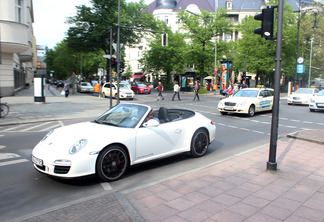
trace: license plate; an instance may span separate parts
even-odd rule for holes
[[[233,110],[233,107],[225,107],[224,110]]]
[[[43,166],[43,161],[41,159],[37,158],[32,155],[32,162],[37,165],[39,166]]]

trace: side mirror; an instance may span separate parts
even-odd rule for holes
[[[159,126],[159,122],[156,120],[152,119],[150,120],[145,123],[144,124],[145,127],[155,127]]]

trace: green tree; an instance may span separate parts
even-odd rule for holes
[[[110,54],[110,27],[112,27],[113,39],[113,43],[117,42],[118,5],[118,1],[114,0],[91,0],[92,6],[90,7],[83,5],[77,7],[77,15],[69,18],[68,23],[72,25],[67,32],[67,42],[70,48],[72,48],[76,51],[81,52],[89,52],[101,50],[106,54]],[[143,0],[141,0],[137,3],[133,2],[128,3],[124,0],[120,0],[120,26],[135,27],[155,28],[155,21],[152,15],[145,11],[146,7]],[[139,42],[142,36],[142,33],[133,29],[120,27],[120,43],[126,45],[130,46]],[[108,66],[108,60],[107,62],[107,68]]]
[[[172,89],[171,73],[174,72],[178,74],[184,73],[184,68],[185,60],[183,52],[186,46],[183,34],[177,32],[173,33],[170,29],[166,27],[165,23],[161,23],[161,26],[165,31],[168,35],[168,46],[162,46],[161,41],[162,43],[161,34],[155,34],[154,40],[150,40],[150,44],[149,45],[150,49],[144,53],[143,57],[140,61],[143,66],[143,70],[154,73],[159,73],[161,72],[166,73],[167,77],[164,83],[164,87],[167,89]]]
[[[185,53],[185,57],[188,65],[194,65],[194,68],[198,77],[203,78],[209,71],[209,73],[213,72],[214,62],[215,47],[215,43],[211,40],[215,37],[221,36],[224,33],[228,33],[233,31],[233,25],[231,21],[226,19],[227,11],[223,9],[219,9],[218,11],[213,13],[206,11],[202,10],[200,15],[193,15],[185,11],[178,12],[178,18],[180,19],[181,29],[185,31],[185,37],[190,40],[187,46]],[[227,55],[226,49],[228,49],[226,41],[221,43],[217,43],[217,55]]]
[[[257,73],[257,81],[259,77],[263,84],[272,86],[275,65],[276,47],[276,40],[266,40],[259,35],[254,34],[254,29],[261,26],[260,21],[254,20],[254,16],[250,16],[243,19],[239,27],[242,34],[242,38],[238,40],[237,45],[234,62],[237,69],[244,70],[244,62],[246,61],[247,72]],[[283,74],[286,80],[292,79],[294,75],[295,71],[296,37],[296,25],[297,19],[290,5],[285,4],[284,10],[283,27],[282,61]],[[277,22],[275,18],[274,25],[274,36],[276,36]],[[278,5],[277,1],[271,1],[270,5]]]

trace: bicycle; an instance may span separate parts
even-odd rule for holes
[[[1,110],[0,114],[0,118],[3,118],[7,116],[9,112],[9,105],[8,107],[7,103],[1,103],[0,101],[0,112]]]

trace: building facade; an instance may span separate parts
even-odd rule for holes
[[[23,88],[32,84],[34,75],[36,68],[37,55],[36,52],[36,41],[33,32],[32,22],[34,22],[33,9],[33,4],[32,0],[0,0],[0,41],[1,45],[0,81],[0,96],[11,96]]]

